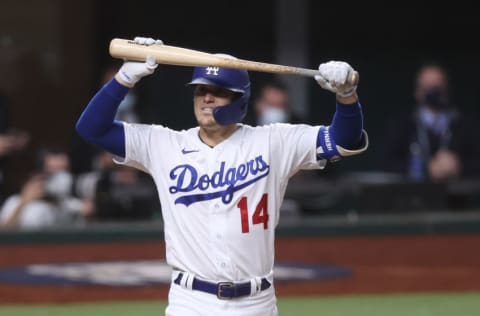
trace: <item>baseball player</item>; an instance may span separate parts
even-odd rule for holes
[[[193,315],[263,315],[277,315],[273,278],[274,252],[274,231],[279,219],[279,211],[289,178],[301,169],[323,169],[328,162],[363,152],[368,146],[367,134],[362,130],[363,118],[355,86],[344,82],[354,69],[346,63],[333,61],[319,65],[320,75],[315,78],[321,87],[336,93],[337,107],[332,123],[328,126],[277,124],[253,127],[240,123],[246,114],[251,90],[248,71],[213,67],[195,67],[190,84],[193,88],[193,110],[199,126],[186,130],[176,131],[161,125],[131,124],[114,120],[117,109],[124,96],[141,78],[153,73],[158,65],[150,55],[145,62],[125,61],[115,77],[94,96],[77,122],[77,130],[83,138],[115,154],[117,163],[129,165],[149,173],[155,181],[162,206],[164,225],[167,263],[173,268],[172,281],[166,315],[184,316]],[[134,41],[143,45],[162,45],[161,41],[137,36]]]

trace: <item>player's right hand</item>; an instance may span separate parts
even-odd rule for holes
[[[354,94],[356,90],[358,84],[352,84],[348,82],[348,79],[354,71],[354,70],[348,63],[340,61],[328,61],[330,62],[323,63],[319,65],[319,75],[315,76],[315,79],[320,86],[324,89],[328,90],[337,94],[338,96],[346,98]]]
[[[125,85],[129,87],[132,87],[142,78],[153,73],[158,65],[154,57],[152,56],[147,56],[145,62],[140,62],[125,60],[124,63],[118,72],[116,78],[120,83]],[[147,46],[154,45],[163,45],[163,42],[160,40],[156,40],[152,38],[139,37],[135,37],[134,41],[138,44]]]

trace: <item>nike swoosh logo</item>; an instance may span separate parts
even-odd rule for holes
[[[199,152],[199,150],[186,150],[184,147],[182,150],[182,154],[185,154],[183,155],[195,152]]]

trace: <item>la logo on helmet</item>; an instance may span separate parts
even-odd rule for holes
[[[219,68],[220,67],[207,67],[206,70],[206,74],[209,75],[213,75],[218,76]]]

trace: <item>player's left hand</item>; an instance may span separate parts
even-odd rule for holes
[[[357,86],[356,84],[353,85],[347,82],[354,70],[348,63],[339,61],[329,61],[329,62],[320,64],[319,69],[320,75],[315,76],[315,79],[321,87],[325,89],[335,93],[339,96],[345,98],[351,96],[355,93]]]

